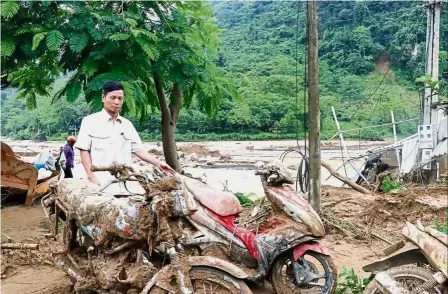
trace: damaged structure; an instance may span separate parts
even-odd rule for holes
[[[422,96],[422,117],[396,122],[394,118],[394,112],[391,110],[391,123],[348,130],[341,130],[335,111],[332,107],[334,117],[338,131],[334,137],[339,136],[341,144],[344,149],[346,159],[338,169],[349,164],[356,172],[357,183],[364,182],[376,182],[376,176],[387,170],[394,176],[426,184],[448,177],[448,101],[439,101],[439,78],[448,79],[448,72],[444,72],[439,76],[439,48],[441,0],[424,1],[427,12],[426,58],[425,77],[416,80],[425,83],[424,92]],[[343,133],[348,133],[368,128],[386,127],[392,125],[394,137],[394,143],[386,146],[369,149],[363,156],[356,158],[350,158],[344,143]],[[396,124],[419,120],[419,124],[415,134],[398,141],[396,133]],[[354,165],[353,159],[366,158],[364,165],[360,169]]]

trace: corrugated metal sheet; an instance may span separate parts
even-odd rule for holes
[[[439,119],[438,130],[438,132],[437,137],[439,142],[447,138],[448,136],[448,119],[446,115],[445,115]]]
[[[439,142],[439,143],[433,150],[431,158],[439,157],[444,156],[446,156],[448,153],[448,139],[444,139],[443,141]]]
[[[409,139],[403,142],[401,169],[401,173],[405,174],[409,173],[412,169],[416,160],[418,154],[419,146],[418,137],[411,137],[411,139]]]

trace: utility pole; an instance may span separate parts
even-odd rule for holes
[[[431,76],[431,80],[434,81],[439,79],[439,50],[440,28],[440,15],[442,0],[428,0],[424,2],[427,9],[427,23],[426,46],[426,57],[425,74],[429,74]],[[430,159],[430,155],[438,143],[437,141],[438,127],[438,118],[437,109],[432,107],[434,103],[438,102],[438,95],[432,93],[430,88],[426,87],[424,91],[423,120],[423,125],[419,129],[421,140],[424,140],[421,135],[425,136],[432,135],[432,142],[422,148],[421,147],[422,162],[425,162]],[[435,180],[437,171],[436,163],[430,163],[423,168],[429,171],[427,172],[429,181]]]
[[[425,2],[427,9],[427,23],[426,46],[426,58],[425,73],[430,74],[433,81],[439,79],[439,50],[440,28],[440,13],[442,2],[441,0],[430,0]],[[438,95],[431,95],[431,90],[427,88],[425,89],[424,104],[424,111],[423,124],[435,126],[437,122],[437,110],[431,108],[431,104],[438,101]]]
[[[309,100],[309,149],[310,163],[309,167],[310,171],[310,186],[309,199],[310,203],[315,210],[319,212],[321,209],[321,166],[320,141],[320,115],[318,75],[318,31],[317,26],[318,22],[317,15],[317,1],[307,1],[307,47],[309,72],[308,79],[309,90],[308,94]]]

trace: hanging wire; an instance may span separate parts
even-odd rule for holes
[[[284,152],[280,155],[280,160],[284,161],[287,156],[293,153],[297,153],[300,157],[300,161],[296,177],[296,183],[295,187],[298,192],[300,187],[301,193],[307,193],[309,188],[309,161],[307,157],[306,129],[306,79],[307,75],[306,68],[306,47],[305,45],[304,74],[304,99],[303,122],[304,141],[305,147],[303,151],[302,150],[299,143],[299,113],[298,106],[299,102],[298,99],[299,93],[298,52],[298,46],[299,40],[298,36],[299,32],[299,15],[301,2],[297,2],[296,23],[295,46],[295,78],[296,76],[295,85],[295,108],[296,128],[295,126],[296,134],[296,138],[297,150],[293,149],[288,150]]]
[[[298,150],[301,152],[301,150],[299,142],[299,133],[298,104],[298,91],[299,93],[298,86],[298,45],[299,23],[299,14],[300,4],[301,3],[297,2],[296,24],[295,41],[295,79],[295,108],[296,128],[295,127],[296,135],[296,141]]]
[[[304,107],[303,114],[303,124],[304,140],[305,156],[307,152],[307,134],[306,129],[307,121],[306,117],[307,107],[307,93],[308,85],[307,68],[308,42],[309,37],[308,26],[306,26],[306,38],[305,42],[304,63],[304,79],[303,77],[304,83],[304,90],[303,109]]]

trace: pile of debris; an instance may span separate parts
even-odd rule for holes
[[[23,270],[24,267],[36,267],[44,265],[50,266],[54,266],[52,256],[56,253],[62,251],[62,245],[53,239],[43,237],[39,237],[32,241],[34,243],[2,243],[1,248],[1,279],[5,279]]]
[[[446,188],[437,188],[408,186],[405,190],[396,193],[386,194],[362,194],[351,189],[330,187],[326,186],[322,198],[322,217],[329,232],[344,235],[345,238],[370,241],[373,237],[388,243],[401,239],[401,229],[406,222],[414,222],[419,219],[426,225],[431,224],[435,220],[441,222],[446,216],[445,214],[448,208],[448,204],[446,201]]]

